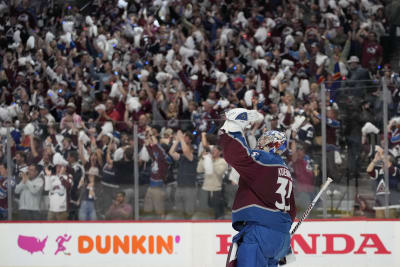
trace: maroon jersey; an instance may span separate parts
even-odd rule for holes
[[[8,209],[8,178],[6,177],[1,177],[0,175],[0,211],[2,210],[4,211]],[[13,177],[11,180],[11,189],[13,189],[15,185],[15,180]]]
[[[236,230],[240,230],[242,225],[247,222],[254,222],[282,232],[288,232],[296,215],[296,210],[293,189],[293,180],[287,166],[279,155],[261,150],[251,150],[243,136],[240,132],[231,132],[220,134],[220,144],[223,149],[224,158],[240,175],[239,186],[232,209],[232,216],[233,226]]]
[[[306,155],[302,158],[297,158],[296,161],[293,161],[292,164],[293,169],[296,180],[296,188],[297,192],[313,192],[314,190],[314,183],[313,185],[314,180],[313,169],[312,171],[311,161],[310,157]]]
[[[378,60],[381,56],[382,58],[382,48],[377,42],[373,41],[373,42],[366,40],[365,40],[362,45],[363,46],[362,51],[362,64],[361,64],[364,68],[368,68],[370,67],[369,62],[374,59],[375,60],[378,62]]]
[[[164,150],[159,143],[154,145],[151,145],[147,146],[147,149],[153,161],[152,160],[152,165],[151,169],[152,171],[150,179],[150,186],[161,186],[163,185],[163,181],[167,178],[168,164],[167,160],[167,156]]]

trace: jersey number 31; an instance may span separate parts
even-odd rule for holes
[[[289,179],[281,177],[278,177],[277,182],[280,185],[276,193],[281,195],[281,202],[275,201],[275,205],[279,210],[283,210],[286,211],[290,210],[290,203],[289,203],[292,190],[292,183]],[[289,183],[289,187],[288,185]],[[288,190],[287,188],[288,186]]]

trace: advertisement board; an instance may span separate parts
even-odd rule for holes
[[[19,223],[17,224],[0,224],[0,230],[2,234],[0,241],[0,251],[1,257],[0,266],[144,266],[154,266],[162,261],[162,266],[191,266],[192,246],[191,234],[193,225],[189,223],[176,224],[172,223],[91,223],[53,223],[25,224]]]
[[[292,247],[296,257],[296,261],[287,266],[291,267],[318,266],[320,267],[337,266],[400,266],[400,221],[309,221],[302,224],[298,232],[292,238]],[[217,247],[206,251],[206,255],[211,253],[216,250],[214,260],[207,266],[224,266],[231,240],[230,230],[220,225],[216,225],[216,238]],[[208,227],[204,225],[197,226],[197,233]]]
[[[235,231],[231,227],[230,222],[209,221],[205,222],[134,222],[104,223],[0,223],[0,231],[2,235],[0,239],[0,265],[5,267],[28,266],[135,266],[145,267],[149,266],[202,267],[225,266],[226,257]],[[306,221],[292,239],[292,247],[296,257],[296,261],[288,266],[386,266],[400,266],[400,221]]]

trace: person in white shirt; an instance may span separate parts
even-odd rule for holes
[[[66,172],[66,168],[69,163],[57,152],[53,157],[53,163],[56,167],[55,172],[53,172],[48,166],[45,170],[45,190],[49,192],[49,205],[48,220],[67,220],[68,216],[68,201],[71,188],[73,184],[72,176]]]
[[[228,167],[228,165],[224,158],[221,157],[221,148],[216,145],[214,146],[210,146],[204,151],[202,156],[197,166],[197,173],[204,173],[204,180],[200,194],[200,202],[203,207],[208,206],[214,210],[214,219],[220,218],[224,215],[225,205],[222,190],[222,182],[225,172]]]
[[[22,179],[15,189],[15,193],[20,195],[19,202],[19,211],[18,215],[19,219],[24,220],[40,220],[40,206],[42,190],[43,190],[44,181],[42,177],[38,175],[39,173],[36,165],[31,164],[28,168],[28,172],[23,172],[21,175]]]

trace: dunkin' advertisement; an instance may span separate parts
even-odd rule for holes
[[[6,223],[0,223],[0,230],[2,234],[0,241],[0,266],[135,266],[154,266],[158,263],[162,263],[162,266],[190,266],[192,251],[192,243],[190,239],[192,228],[191,223],[130,223],[125,223]]]
[[[19,266],[136,266],[140,267],[153,266],[197,267],[224,266],[234,233],[229,222],[208,222],[174,222],[152,223],[129,222],[117,223],[0,223],[0,230],[2,234],[0,241],[0,267]],[[400,266],[400,256],[398,252],[400,248],[400,221],[306,221],[292,238],[292,247],[297,260],[287,266],[358,266]]]

